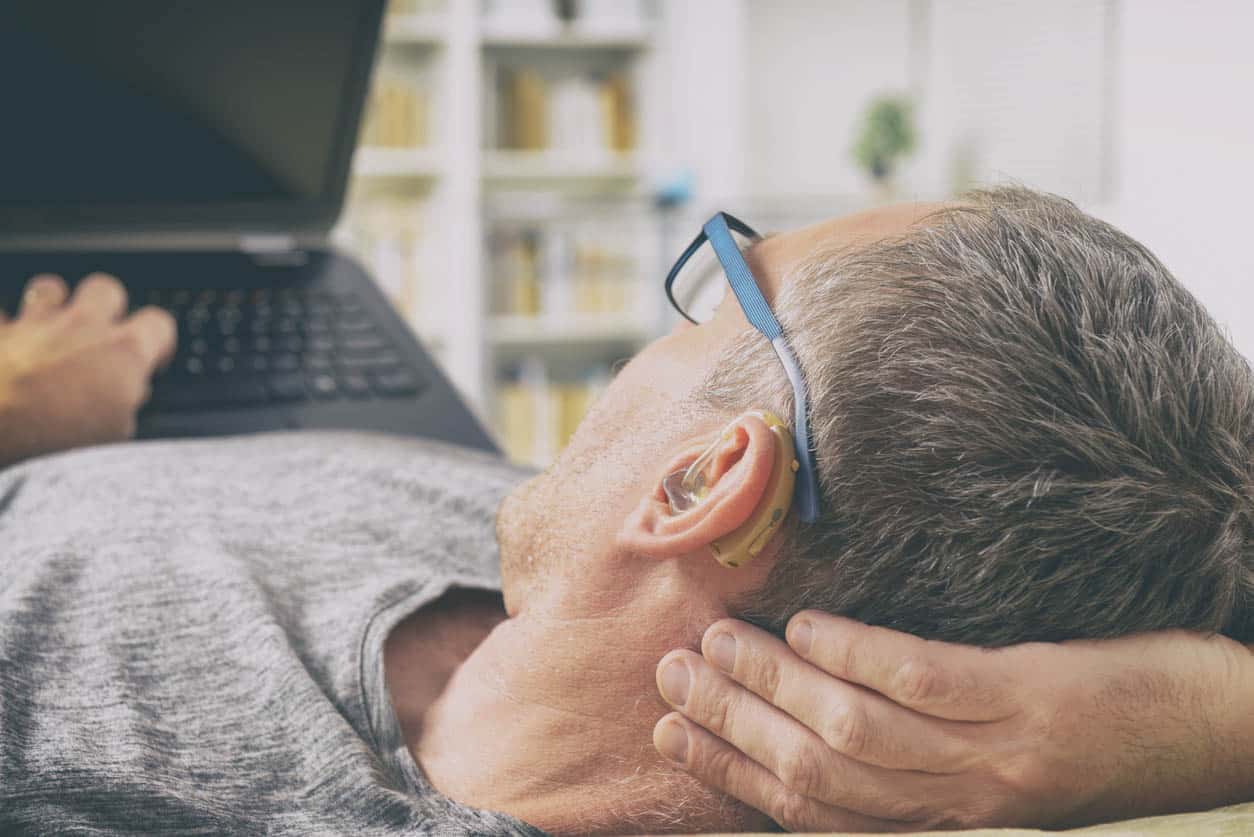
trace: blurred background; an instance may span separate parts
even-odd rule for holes
[[[1246,357],[1254,357],[1254,106],[1254,3],[1229,0],[392,0],[338,243],[359,255],[513,458],[543,467],[553,459],[618,361],[671,325],[661,283],[668,265],[714,209],[728,209],[766,233],[896,200],[942,199],[972,186],[1009,179],[1063,195],[1146,242],[1227,327]]]

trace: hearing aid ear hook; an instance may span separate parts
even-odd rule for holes
[[[710,543],[709,548],[715,559],[722,565],[733,568],[743,566],[758,555],[782,522],[791,504],[799,464],[794,455],[794,443],[790,429],[770,411],[759,410],[748,413],[762,419],[775,437],[775,455],[771,473],[761,502],[747,521],[727,535]],[[673,514],[684,512],[702,502],[708,494],[705,475],[706,467],[717,452],[720,444],[732,438],[735,425],[734,421],[719,436],[687,469],[672,473],[663,480],[663,487]]]

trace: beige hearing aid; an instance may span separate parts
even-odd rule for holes
[[[791,431],[778,417],[768,411],[760,410],[749,413],[762,419],[775,437],[774,463],[762,500],[749,519],[730,533],[708,544],[713,556],[722,565],[732,568],[743,566],[759,554],[783,521],[792,502],[796,473],[799,467]],[[721,444],[731,439],[735,429],[733,422],[705,452],[686,469],[669,475],[662,484],[673,512],[680,513],[703,501],[708,493],[704,471]]]

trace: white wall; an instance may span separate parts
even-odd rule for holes
[[[941,0],[929,3],[920,124],[923,143],[915,171],[917,187],[927,195],[943,194],[979,182],[1011,179],[1086,202],[1098,198],[1103,187],[1104,35],[1109,4],[1100,0]]]
[[[698,171],[699,201],[737,194],[761,198],[828,195],[834,212],[872,197],[866,181],[850,154],[858,119],[871,98],[878,93],[911,90],[919,102],[920,150],[902,172],[899,195],[941,197],[969,176],[977,181],[1010,178],[1072,198],[1147,243],[1230,330],[1240,350],[1254,359],[1254,2],[1247,0],[737,0],[668,0],[662,4],[673,28],[668,48],[674,133],[667,144],[674,158]]]
[[[751,0],[748,7],[746,115],[746,187],[750,195],[846,195],[865,190],[865,179],[852,160],[853,126],[868,102],[875,94],[905,92],[908,85],[908,0],[769,0]]]
[[[1232,333],[1235,344],[1254,360],[1254,44],[1254,4],[1241,0],[1208,0],[1187,4],[1165,0],[1124,1],[1119,10],[1114,204],[1098,211],[1149,245]]]

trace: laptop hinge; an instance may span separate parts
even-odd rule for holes
[[[239,240],[239,249],[246,253],[256,255],[265,255],[289,253],[298,249],[298,243],[294,236],[279,234],[255,234],[241,236]]]

